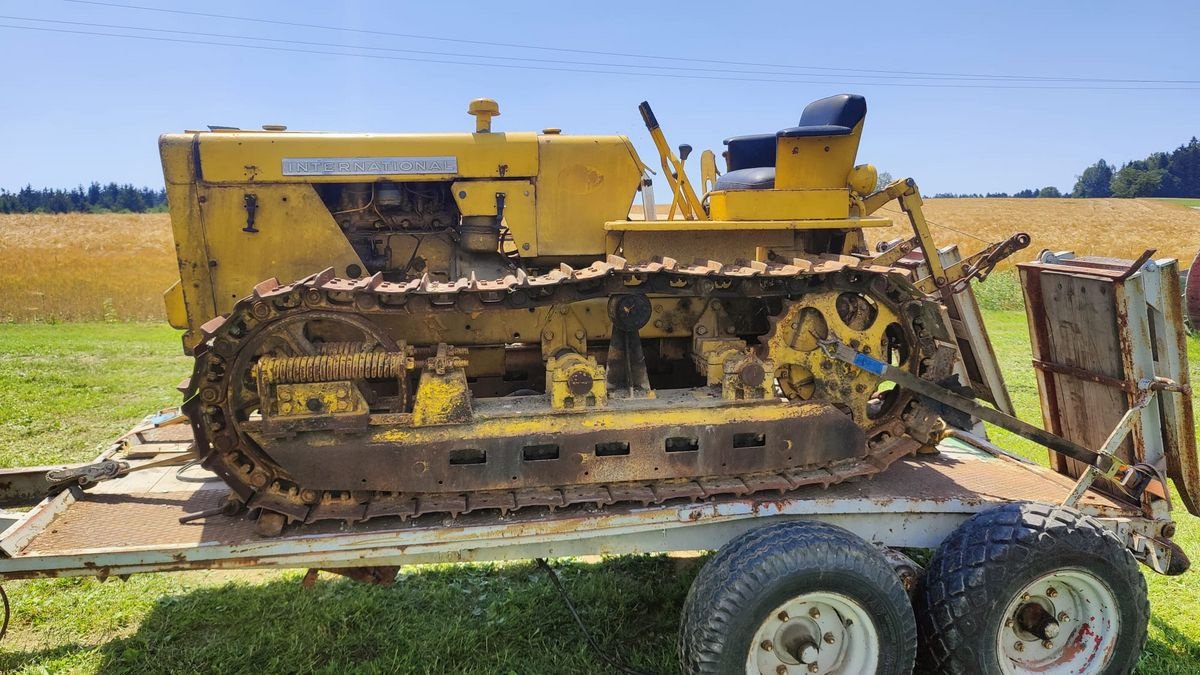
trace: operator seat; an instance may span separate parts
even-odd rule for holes
[[[733,137],[723,140],[726,146],[727,172],[717,178],[714,190],[740,190],[773,189],[775,180],[778,140],[782,138],[793,138],[849,135],[864,118],[866,113],[866,100],[861,95],[841,94],[817,100],[804,107],[798,126],[782,130],[774,134],[747,135]]]

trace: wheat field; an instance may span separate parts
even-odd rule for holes
[[[168,214],[34,214],[0,215],[0,322],[106,320],[161,320],[165,315],[160,294],[178,278]]]
[[[107,320],[158,320],[163,318],[161,293],[178,277],[168,214],[34,214],[30,215],[0,215],[0,322]],[[1148,248],[1157,248],[1159,257],[1177,257],[1186,267],[1200,248],[1200,210],[1166,200],[986,199],[929,199],[925,210],[938,244],[958,244],[967,254],[1017,231],[1029,232],[1033,239],[1031,247],[1017,256],[1017,260],[1032,258],[1040,249],[1074,250],[1078,253],[1131,258]],[[869,231],[871,242],[912,235],[894,204],[881,213],[898,221],[893,227]]]

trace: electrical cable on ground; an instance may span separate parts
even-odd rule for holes
[[[639,671],[634,669],[602,649],[583,621],[566,591],[555,572],[543,558],[537,558],[535,563],[547,574],[558,593],[563,600],[576,623],[594,652],[603,660],[619,672],[628,675],[646,675]]]

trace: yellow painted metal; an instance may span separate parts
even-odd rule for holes
[[[709,218],[687,176],[683,161],[679,159],[671,149],[661,128],[656,121],[651,124],[652,116],[647,119],[647,127],[659,155],[664,175],[672,190],[673,198],[668,219],[673,219],[677,210],[685,220],[701,220]],[[644,117],[649,110],[648,104],[642,103]]]
[[[479,98],[471,101],[468,107],[468,113],[476,118],[476,133],[491,133],[491,118],[501,115],[498,104],[495,100],[487,98]]]
[[[597,255],[604,251],[604,234],[600,223],[627,217],[641,179],[642,165],[628,139],[620,136],[599,137],[594,136],[541,135],[538,143],[541,171],[537,181],[537,245],[540,256]]]
[[[705,194],[712,192],[715,188],[715,184],[718,173],[716,165],[715,155],[712,150],[705,149],[701,154],[700,160],[701,174],[701,180],[700,184],[701,192]]]
[[[820,341],[834,336],[848,344],[857,344],[856,349],[875,358],[887,360],[888,339],[886,332],[889,326],[901,321],[884,306],[869,302],[856,294],[831,291],[808,294],[790,306],[787,313],[776,322],[776,327],[766,340],[766,356],[775,363],[778,382],[785,395],[794,400],[839,400],[848,407],[856,423],[863,425],[869,422],[868,408],[870,398],[882,381],[878,376],[827,356],[820,346]]]
[[[197,233],[203,233],[208,259],[189,261],[200,279],[213,290],[215,312],[221,314],[229,312],[234,303],[262,280],[273,277],[283,280],[295,280],[332,266],[339,275],[352,276],[347,270],[352,264],[365,271],[364,265],[311,185],[274,184],[236,187],[201,187],[198,191],[200,224]],[[246,220],[245,197],[254,194],[256,202],[254,233],[244,231]]]
[[[456,133],[434,134],[364,134],[289,132],[197,133],[200,176],[206,183],[239,183],[284,182],[299,183],[346,182],[348,175],[283,175],[284,158],[433,157],[454,157],[457,161],[456,173],[396,174],[383,173],[352,176],[351,181],[371,181],[381,179],[400,179],[406,181],[448,180],[456,177],[485,178],[532,177],[538,175],[538,135],[531,132]]]
[[[590,335],[594,339],[609,333],[609,327],[606,309],[594,300],[588,304],[576,303],[557,305],[541,312],[542,320],[540,327],[541,346],[543,357],[547,359],[566,350],[584,355],[587,351],[587,339]]]
[[[845,188],[833,189],[797,190],[741,190],[717,191],[709,194],[711,221],[790,221],[802,214],[806,220],[825,219],[845,219],[849,217],[849,192]]]
[[[438,348],[438,355],[428,359],[419,379],[413,406],[412,419],[413,426],[450,425],[468,422],[472,416],[471,394],[466,374],[467,360],[462,357],[466,350],[451,348],[442,343]]]
[[[634,405],[580,411],[559,410],[500,417],[483,417],[467,424],[416,427],[386,426],[371,434],[369,442],[378,443],[402,442],[415,445],[451,441],[469,443],[473,440],[561,434],[576,434],[589,431],[604,431],[614,436],[639,430],[676,426],[691,426],[712,424],[717,413],[713,406],[713,397],[697,394],[694,406],[676,405],[667,407],[650,400]],[[802,419],[823,414],[828,408],[823,404],[800,404],[770,401],[721,404],[719,415],[722,424],[759,423],[788,419]],[[578,455],[584,469],[597,459],[594,454]]]
[[[852,193],[859,195],[868,195],[874,191],[878,182],[878,171],[872,164],[862,164],[856,166],[852,169],[848,179],[848,184]]]
[[[648,260],[669,251],[677,260],[689,263],[696,259],[730,262],[740,259],[766,259],[755,257],[758,250],[796,250],[802,231],[782,228],[771,228],[749,231],[743,227],[725,227],[697,230],[690,227],[694,225],[708,226],[712,221],[656,221],[661,224],[673,224],[677,227],[618,230],[609,232],[609,249],[630,260]]]
[[[605,407],[608,400],[605,368],[599,365],[594,357],[588,357],[572,352],[568,352],[552,357],[546,362],[546,380],[545,389],[550,398],[552,409],[575,409]]]
[[[957,279],[948,279],[939,257],[936,253],[938,249],[934,241],[923,212],[923,201],[918,187],[912,178],[897,179],[877,192],[862,199],[864,213],[872,213],[894,199],[898,201],[902,209],[908,217],[914,233],[917,245],[926,253],[925,257],[931,273],[929,281],[935,290],[951,283]]]
[[[725,365],[727,361],[740,359],[746,355],[747,351],[746,342],[738,337],[730,338],[718,336],[714,337],[699,337],[694,341],[693,352],[693,359],[696,363],[698,370],[706,375],[706,383],[710,386],[719,386],[723,384],[725,376]]]
[[[163,294],[167,321],[170,326],[177,329],[185,329],[188,327],[187,320],[187,312],[182,287],[180,282],[176,280]]]
[[[846,188],[857,153],[864,120],[857,124],[850,134],[841,136],[783,137],[778,138],[775,184],[775,189]]]
[[[775,364],[772,360],[763,361],[752,351],[747,351],[737,358],[728,358],[723,365],[722,398],[729,401],[742,400],[760,400],[775,397]]]
[[[365,415],[369,413],[367,401],[352,381],[334,381],[293,384],[279,384],[273,386],[275,396],[271,403],[270,413],[287,417],[307,417],[329,415]]]
[[[497,194],[504,194],[504,223],[511,233],[516,250],[522,257],[539,256],[536,199],[536,188],[532,181],[525,179],[510,180],[484,180],[456,181],[450,189],[463,216],[497,216]]]
[[[890,227],[893,223],[891,219],[879,217],[810,220],[808,219],[731,221],[725,220],[683,221],[634,221],[630,220],[612,221],[605,223],[605,229],[611,232],[670,232],[680,236],[689,232],[717,231],[726,232],[742,232],[748,237],[754,236],[753,231],[790,230],[813,230],[846,229],[876,227]]]

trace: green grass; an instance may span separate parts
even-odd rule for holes
[[[87,672],[232,672],[603,673],[611,671],[588,649],[549,584],[532,564],[408,567],[393,587],[372,587],[323,575],[315,588],[300,588],[300,571],[202,572],[137,575],[127,580],[64,579],[17,582],[7,585],[15,612],[9,635],[0,647],[0,673]],[[187,374],[188,360],[180,355],[175,331],[147,324],[80,324],[56,325],[0,325],[0,464],[15,465],[87,459],[148,411],[179,401],[173,386]],[[675,634],[680,607],[701,560],[646,556],[613,558],[599,562],[561,561],[555,565],[598,639],[643,672],[676,673]],[[1138,673],[1193,673],[1200,669],[1200,577],[1196,571],[1171,579],[1147,572],[1153,611],[1148,642]],[[1021,417],[1041,422],[1019,290],[1011,273],[1000,273],[984,296],[988,325]],[[1200,520],[1178,510],[1178,541],[1193,555],[1200,553]],[[994,440],[1026,456],[1044,462],[1045,450],[996,429]],[[1200,382],[1200,339],[1189,340],[1193,379]]]
[[[178,332],[164,325],[141,323],[81,324],[0,324],[0,466],[6,467],[89,461],[135,421],[160,408],[180,402],[174,386],[189,373],[189,359],[182,354]]]
[[[1200,207],[1200,199],[1192,198],[1166,198],[1158,200],[1174,204],[1187,207]]]

